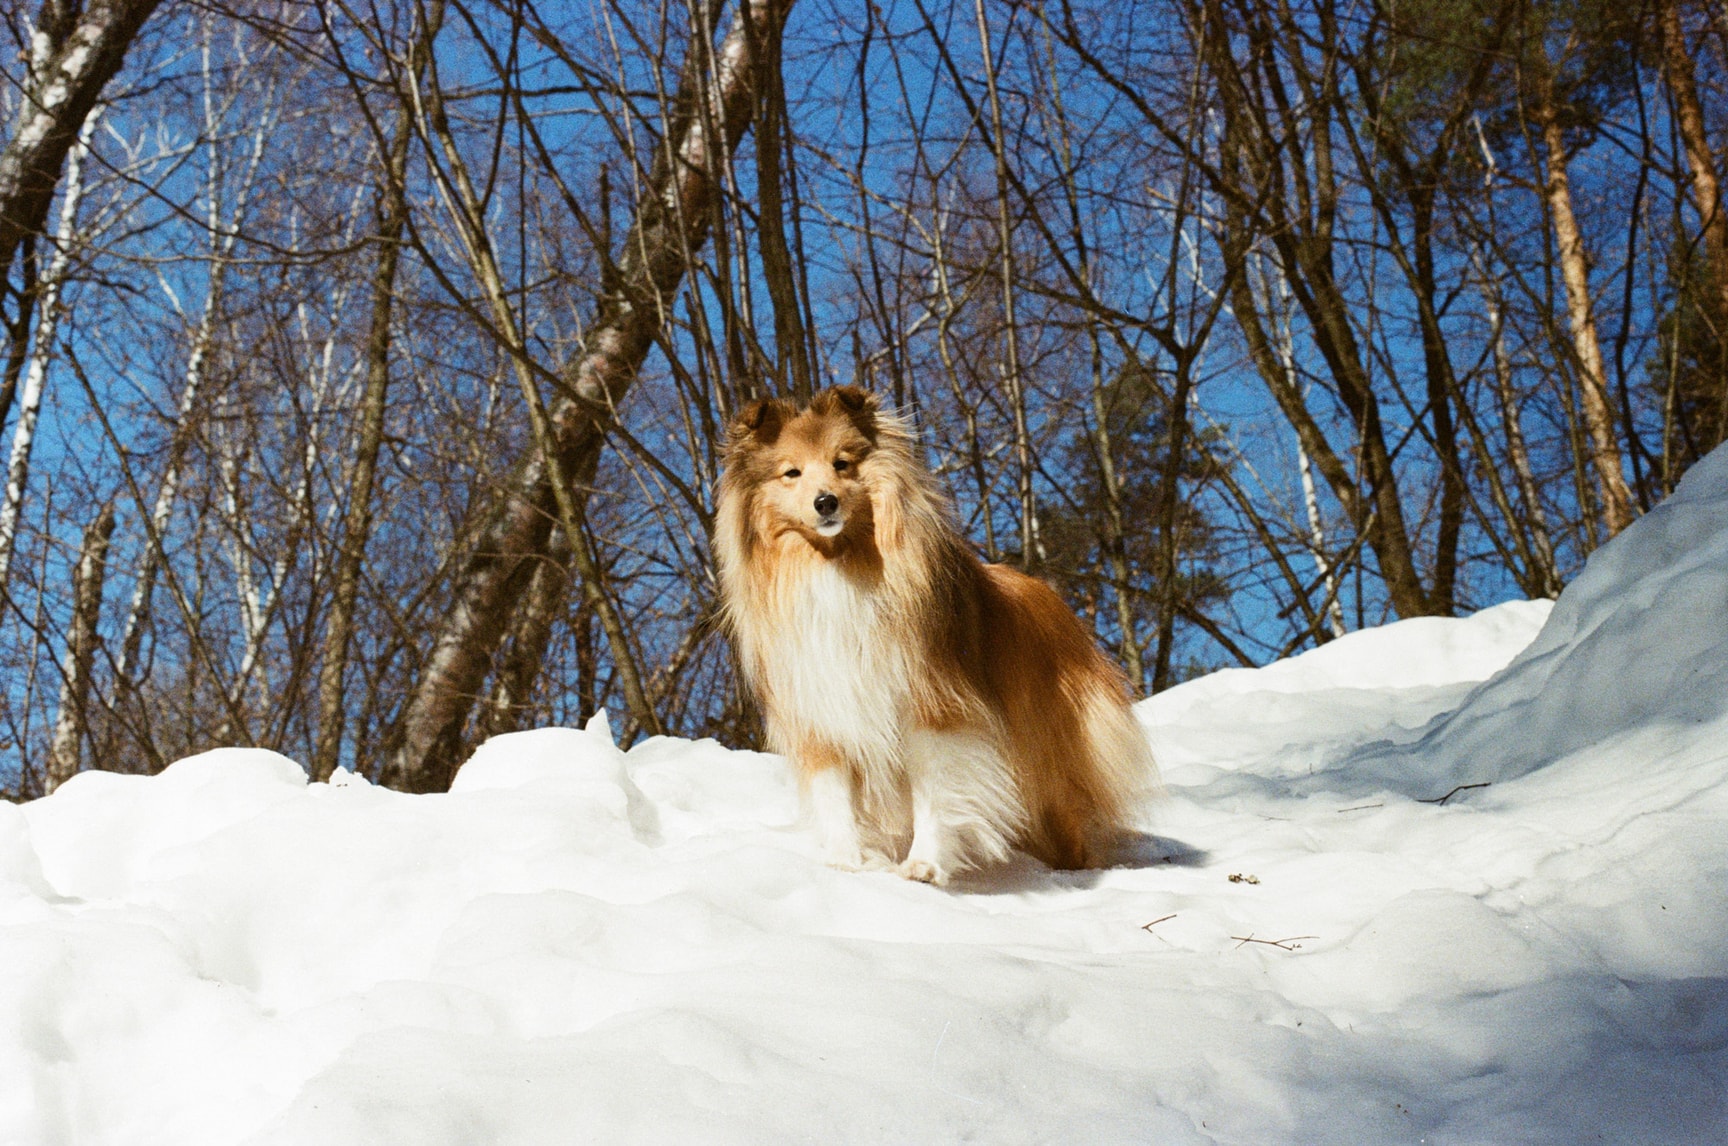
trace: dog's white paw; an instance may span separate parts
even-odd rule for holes
[[[823,860],[828,866],[845,871],[860,871],[866,868],[866,858],[858,848],[843,848],[831,847],[824,850]]]
[[[877,871],[895,871],[898,867],[893,859],[876,850],[866,848],[851,850],[828,850],[824,856],[824,862],[835,869],[852,872]]]
[[[895,860],[890,856],[878,850],[865,847],[862,854],[861,869],[867,871],[894,871],[898,868]]]
[[[922,859],[909,859],[898,866],[898,874],[909,880],[941,886],[948,882],[948,873],[930,861]]]

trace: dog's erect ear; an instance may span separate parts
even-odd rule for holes
[[[879,400],[876,395],[861,388],[849,385],[841,385],[824,390],[815,395],[809,408],[818,415],[839,413],[847,417],[868,437],[875,439],[876,416],[880,408]]]
[[[741,444],[753,439],[762,444],[769,444],[776,440],[785,423],[793,416],[793,409],[781,399],[769,398],[752,402],[743,408],[732,422],[730,434],[733,445]]]
[[[840,385],[819,392],[812,400],[811,409],[818,413],[829,413],[839,409],[850,415],[874,414],[879,407],[879,401],[876,395],[856,386]]]

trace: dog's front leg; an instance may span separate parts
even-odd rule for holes
[[[848,767],[838,760],[822,759],[819,767],[805,771],[809,802],[823,846],[824,860],[832,866],[849,870],[858,870],[865,866],[854,800],[854,784]]]
[[[911,780],[913,835],[906,859],[897,870],[908,879],[942,885],[956,872],[1006,859],[1012,838],[1024,829],[1025,815],[1008,763],[989,738],[972,732],[919,730],[907,736],[907,754]]]
[[[950,862],[946,854],[953,849],[948,844],[948,831],[940,811],[940,794],[927,779],[923,784],[914,783],[913,796],[913,837],[906,859],[897,869],[907,879],[939,885],[947,884],[950,873]]]

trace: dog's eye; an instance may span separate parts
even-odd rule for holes
[[[801,476],[801,471],[797,469],[788,469],[782,476],[786,478],[795,479]]]
[[[837,459],[834,463],[833,467],[836,472],[845,472],[850,468],[851,464],[847,459]]]

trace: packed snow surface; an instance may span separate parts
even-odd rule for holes
[[[1029,861],[947,890],[824,867],[779,758],[666,738],[618,751],[604,722],[500,737],[480,748],[447,795],[398,795],[349,777],[310,786],[296,763],[259,749],[209,752],[150,778],[88,773],[26,807],[0,805],[0,1143],[563,1143],[567,1142],[1728,1143],[1728,451],[1695,469],[1677,495],[1598,553],[1557,604],[1510,603],[1464,619],[1404,621],[1260,670],[1219,672],[1142,705],[1168,786],[1114,870],[1055,874]]]

